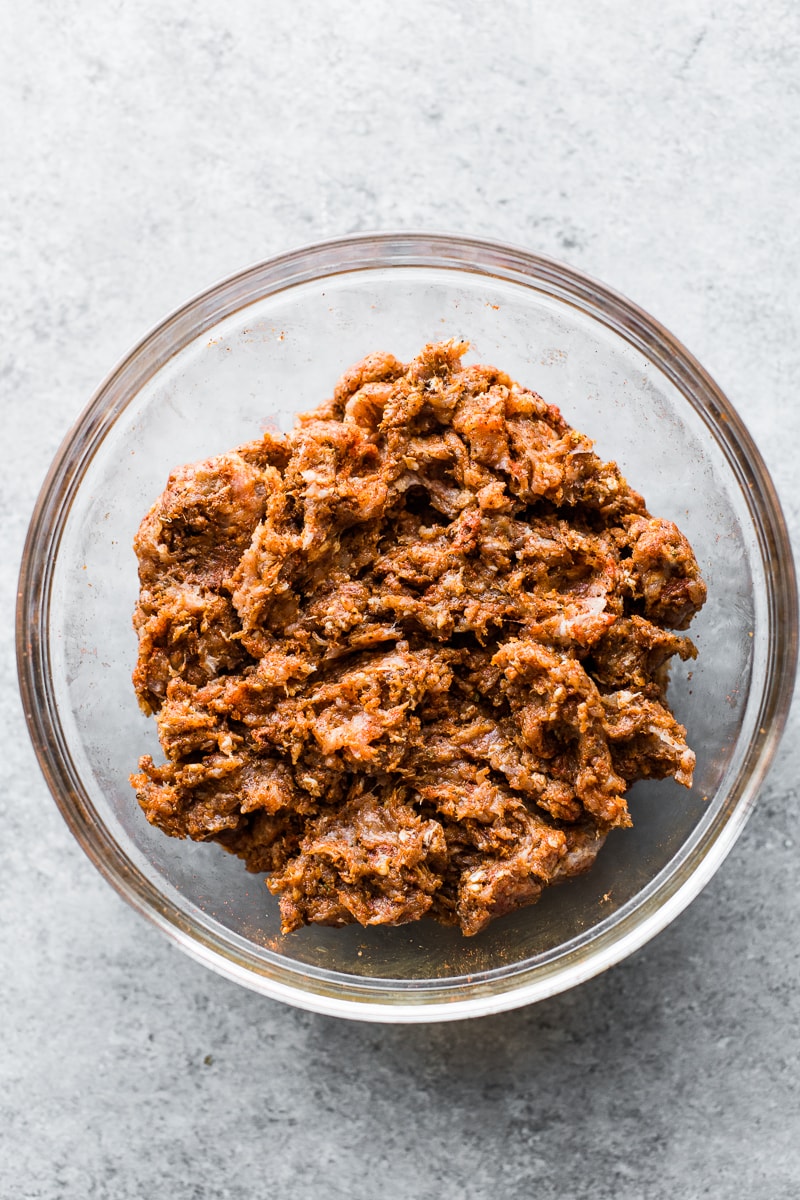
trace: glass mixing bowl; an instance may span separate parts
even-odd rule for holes
[[[429,1021],[483,1014],[528,1003],[576,984],[632,953],[676,916],[707,882],[738,837],[777,745],[793,688],[797,633],[796,590],[789,542],[776,493],[750,436],[717,385],[674,338],[637,307],[571,268],[511,247],[462,238],[405,234],[346,237],[285,254],[221,282],[168,317],[113,370],[67,437],[48,475],[34,512],[23,561],[18,619],[18,655],[24,706],[39,762],[66,821],[91,860],[125,898],[196,958],[240,984],[308,1009],[367,1020]],[[131,539],[173,467],[248,442],[269,424],[288,430],[295,414],[321,401],[344,368],[377,348],[408,360],[426,342],[453,336],[471,340],[470,361],[491,362],[562,408],[569,422],[595,439],[601,456],[615,459],[655,514],[676,520],[695,549],[710,591],[707,605],[691,627],[700,657],[673,669],[670,700],[698,755],[692,791],[670,781],[638,783],[629,797],[635,827],[611,835],[595,867],[586,876],[545,892],[539,904],[497,921],[475,939],[428,921],[397,928],[309,928],[281,937],[277,903],[259,878],[218,847],[171,840],[145,822],[127,778],[144,752],[159,755],[155,724],[139,711],[130,680],[137,647],[130,621],[139,586]]]

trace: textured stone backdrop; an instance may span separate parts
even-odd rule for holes
[[[0,1195],[17,1200],[249,1200],[250,1196],[418,1200],[724,1197],[781,1200],[800,1195],[800,914],[796,715],[747,833],[710,886],[678,921],[633,959],[575,991],[529,1009],[462,1025],[421,1028],[364,1027],[301,1013],[240,990],[189,961],[115,896],[79,851],[49,798],[29,746],[17,695],[10,626],[19,555],[33,500],[58,443],[108,368],[165,312],[222,275],[299,243],[362,228],[419,227],[499,237],[566,260],[631,296],[670,327],[717,377],[752,429],[778,485],[794,537],[799,533],[797,451],[800,434],[800,8],[791,0],[670,0],[658,6],[629,0],[494,0],[245,3],[30,0],[4,6],[0,99],[2,318],[0,380],[6,465],[0,476],[3,779],[0,912]]]

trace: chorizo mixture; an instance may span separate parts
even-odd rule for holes
[[[672,777],[690,787],[695,759],[666,701],[668,661],[697,654],[684,631],[707,596],[691,547],[673,522],[653,517],[616,467],[594,455],[590,439],[569,426],[558,409],[493,367],[461,365],[467,342],[430,344],[408,365],[385,353],[372,354],[342,375],[330,400],[299,418],[287,437],[272,435],[174,472],[135,537],[141,589],[134,620],[140,644],[134,682],[143,710],[155,714],[165,764],[144,756],[131,780],[148,820],[171,836],[215,841],[239,857],[279,895],[284,933],[308,923],[396,925],[429,915],[475,935],[494,918],[536,901],[544,887],[588,869],[610,829],[631,825],[625,793],[636,779]]]

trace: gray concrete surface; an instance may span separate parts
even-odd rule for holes
[[[2,410],[6,463],[0,476],[3,780],[0,861],[0,1196],[35,1200],[224,1200],[269,1196],[455,1200],[482,1198],[796,1197],[800,1195],[800,912],[796,714],[753,820],[718,876],[684,915],[636,957],[577,990],[529,1009],[461,1025],[420,1028],[366,1027],[303,1014],[238,989],[185,958],[113,894],[76,847],[47,794],[23,728],[12,654],[11,613],[23,534],[40,481],[61,438],[108,367],[164,312],[224,273],[307,240],[370,227],[426,227],[497,236],[567,260],[632,296],[678,334],[721,382],[756,434],[797,537],[800,349],[800,9],[790,0],[719,4],[710,0],[509,2],[241,3],[32,0],[5,7],[0,98],[2,153]]]

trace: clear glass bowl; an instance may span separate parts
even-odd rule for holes
[[[121,894],[194,957],[242,984],[296,1005],[342,1016],[389,1021],[429,1021],[483,1014],[532,1002],[574,985],[628,955],[671,921],[708,881],[741,831],[784,725],[794,680],[797,636],[796,589],[788,537],[772,483],[741,420],[713,381],[674,338],[634,305],[570,268],[510,247],[466,239],[405,233],[347,238],[309,247],[257,265],[213,287],[164,320],[111,372],[61,447],[36,505],[24,556],[18,614],[18,657],[26,717],[41,766],[65,819],[92,861]],[[132,540],[141,517],[163,488],[171,467],[248,442],[270,423],[288,430],[296,414],[327,396],[342,369],[376,348],[408,359],[426,342],[452,336],[469,338],[472,360],[493,363],[560,406],[571,423],[595,438],[600,455],[615,459],[654,513],[674,519],[691,539],[708,585],[709,601],[691,629],[700,657],[672,672],[671,701],[698,755],[692,791],[668,781],[637,784],[631,795],[634,829],[613,833],[592,872],[546,893],[538,905],[497,921],[474,940],[429,921],[398,928],[307,929],[281,937],[276,901],[258,878],[216,846],[170,840],[145,822],[127,779],[142,753],[159,754],[154,722],[140,714],[130,681],[137,646],[130,622],[138,587]]]

